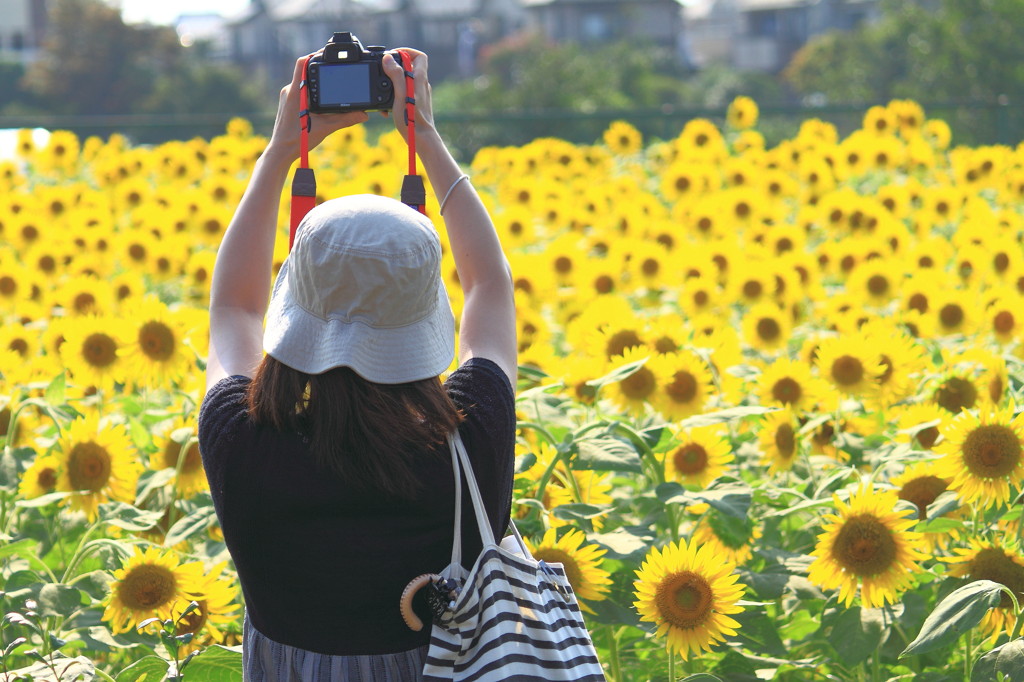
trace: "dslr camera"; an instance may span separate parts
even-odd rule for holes
[[[364,47],[356,36],[349,32],[335,32],[320,54],[310,59],[307,68],[307,85],[309,89],[309,110],[314,113],[339,113],[357,111],[391,110],[394,100],[394,90],[392,81],[383,70],[382,63],[386,48],[378,46]]]

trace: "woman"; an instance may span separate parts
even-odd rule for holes
[[[289,169],[299,153],[298,91],[302,59],[281,95],[275,128],[219,249],[212,282],[207,390],[199,418],[200,447],[218,517],[239,575],[247,608],[243,648],[246,680],[417,680],[424,661],[430,627],[414,632],[403,621],[398,606],[404,586],[419,574],[439,571],[451,560],[454,482],[445,436],[457,426],[470,453],[496,536],[503,534],[510,515],[515,420],[513,387],[517,368],[513,293],[510,271],[487,211],[438,136],[432,117],[426,54],[411,50],[415,80],[417,148],[432,186],[447,193],[443,214],[465,301],[459,330],[458,367],[442,385],[439,378],[454,356],[454,321],[440,274],[440,242],[428,219],[398,201],[367,195],[328,200],[305,216],[267,304],[280,195]],[[367,120],[362,112],[313,116],[310,148],[335,131]],[[471,564],[481,548],[471,506],[463,516],[464,555]],[[405,77],[391,55],[384,57],[384,69],[394,83],[396,107],[405,105]],[[406,136],[402,112],[396,108],[395,125]]]

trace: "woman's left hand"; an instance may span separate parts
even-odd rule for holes
[[[291,162],[298,158],[300,153],[300,135],[302,122],[299,117],[300,103],[300,86],[303,76],[303,63],[307,57],[302,57],[296,61],[292,81],[281,90],[275,123],[268,149]],[[368,117],[366,112],[357,111],[337,114],[311,114],[312,124],[308,137],[309,149],[313,149],[329,135],[338,130],[365,122]]]

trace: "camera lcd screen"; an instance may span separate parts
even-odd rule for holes
[[[342,105],[368,103],[370,95],[370,71],[368,62],[357,64],[322,64],[319,70],[320,90],[319,97],[321,106]]]

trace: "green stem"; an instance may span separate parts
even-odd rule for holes
[[[616,630],[610,625],[605,627],[608,635],[609,662],[612,682],[621,682],[621,664],[618,639],[623,629]]]
[[[675,659],[675,653],[670,650],[668,656],[668,678],[669,682],[676,682]]]
[[[973,661],[974,630],[972,628],[968,633],[965,643],[964,675],[964,680],[969,680]]]
[[[67,566],[60,582],[67,583],[69,579],[73,574],[74,569],[81,560],[84,553],[84,549],[90,537],[101,525],[103,521],[97,521],[87,529],[79,543],[74,555]]]

